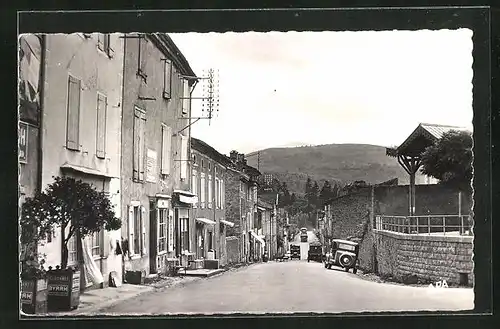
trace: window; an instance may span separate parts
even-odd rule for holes
[[[181,251],[188,251],[189,249],[189,222],[188,218],[180,218],[180,228],[181,236],[180,234],[181,244],[180,242]]]
[[[129,250],[131,256],[145,254],[145,234],[146,236],[144,219],[145,217],[145,208],[136,203],[129,207],[129,219],[128,223],[129,243]]]
[[[147,75],[145,71],[146,57],[146,43],[147,41],[145,36],[143,35],[139,35],[138,38],[138,68],[137,75],[142,78],[142,79],[145,83],[147,80]]]
[[[192,177],[191,185],[191,189],[192,193],[198,196],[198,192],[197,175],[197,171],[195,170],[193,170]],[[193,208],[196,208],[197,204],[195,202],[193,205]]]
[[[68,244],[68,261],[67,265],[69,266],[72,265],[76,265],[78,260],[77,257],[77,249],[76,236],[74,233],[73,236],[69,239]]]
[[[205,204],[205,188],[206,190],[205,181],[205,174],[201,172],[200,192],[200,207],[203,208],[204,208]]]
[[[101,253],[103,245],[103,232],[102,230],[98,232],[94,232],[91,236],[91,244],[92,256],[101,256]]]
[[[182,115],[186,115],[189,113],[190,105],[190,100],[191,102],[190,96],[189,83],[187,79],[183,79],[183,88]]]
[[[171,98],[171,93],[172,73],[172,63],[170,60],[166,59],[165,61],[164,59],[164,81],[163,96],[166,100]]]
[[[167,126],[162,124],[162,145],[161,149],[162,149],[161,171],[162,175],[169,175],[171,171],[170,172],[171,164],[171,148],[172,130],[171,128]]]
[[[96,141],[96,156],[101,159],[105,158],[106,123],[107,113],[107,99],[105,95],[98,94],[97,101],[97,125],[96,132],[97,130]]]
[[[27,140],[28,132],[28,124],[21,122],[19,122],[18,144],[18,148],[19,162],[22,163],[27,163],[28,146],[27,144],[28,138]]]
[[[201,159],[201,167],[204,168],[205,168],[204,163],[204,159]]]
[[[133,143],[133,179],[136,181],[144,181],[144,158],[145,136],[145,126],[146,118],[145,113],[140,109],[136,107],[134,111],[134,119],[133,134],[134,138]]]
[[[197,164],[196,159],[197,161],[196,155],[193,154],[192,157],[192,161],[193,165],[196,165]]]
[[[188,137],[181,134],[179,134],[180,140],[180,146],[181,154],[180,152],[181,158],[180,165],[181,171],[180,176],[181,180],[187,179],[188,169],[189,154],[188,153]]]
[[[110,34],[102,33],[98,33],[98,49],[99,49],[104,52],[107,56],[111,57],[112,51],[111,47],[110,46]]]
[[[215,181],[215,204],[217,209],[220,209],[220,182],[218,178],[216,176]]]
[[[213,192],[212,177],[210,174],[208,177],[208,208],[212,209],[213,195],[212,197]]]
[[[79,150],[79,142],[80,110],[81,81],[69,75],[68,84],[67,114],[67,126],[66,147],[71,150]]]
[[[167,227],[168,213],[168,209],[159,209],[158,224],[158,253],[165,252],[167,249]]]
[[[211,164],[212,163],[208,162],[208,169],[210,172],[211,168]]]

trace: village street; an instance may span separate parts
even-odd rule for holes
[[[184,286],[175,287],[161,292],[155,292],[129,300],[102,311],[103,313],[122,314],[191,314],[195,313],[212,314],[244,313],[265,314],[263,313],[322,312],[405,311],[438,310],[460,310],[473,308],[473,289],[412,287],[378,283],[364,280],[354,274],[341,271],[325,269],[322,263],[293,260],[295,261],[260,263],[228,272],[218,276],[193,282]]]

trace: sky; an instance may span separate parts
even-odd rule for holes
[[[192,136],[203,140],[224,154],[234,150],[244,153],[274,147],[347,143],[356,143],[386,146],[398,146],[422,122],[466,127],[472,130],[472,46],[472,31],[467,29],[453,30],[323,32],[211,33],[186,33],[170,35],[190,64],[197,76],[203,76],[203,72],[210,68],[218,71],[220,104],[213,120],[200,120],[192,126]],[[192,99],[193,116],[201,116],[202,100]],[[203,86],[200,82],[193,93],[195,97],[203,97]]]

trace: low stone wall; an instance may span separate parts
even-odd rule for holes
[[[227,260],[227,264],[235,264],[240,263],[240,261],[239,240],[237,237],[231,236],[230,237],[226,237],[226,248]]]
[[[446,280],[449,285],[459,285],[462,275],[468,275],[467,284],[472,287],[474,280],[472,252],[473,248],[473,237],[469,236],[423,235],[414,235],[378,230],[373,230],[375,243],[376,272],[382,276],[391,276],[400,282],[410,279],[426,282],[434,282]]]

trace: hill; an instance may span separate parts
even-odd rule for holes
[[[265,149],[260,151],[260,172],[265,173],[271,173],[280,180],[286,182],[290,191],[303,193],[307,177],[317,181],[321,188],[323,180],[335,181],[345,183],[361,180],[371,183],[379,183],[394,178],[399,178],[399,184],[407,184],[409,180],[407,174],[401,167],[396,159],[386,156],[385,147],[365,144],[330,144],[324,145]],[[249,164],[257,168],[257,159],[256,152],[247,155]]]

